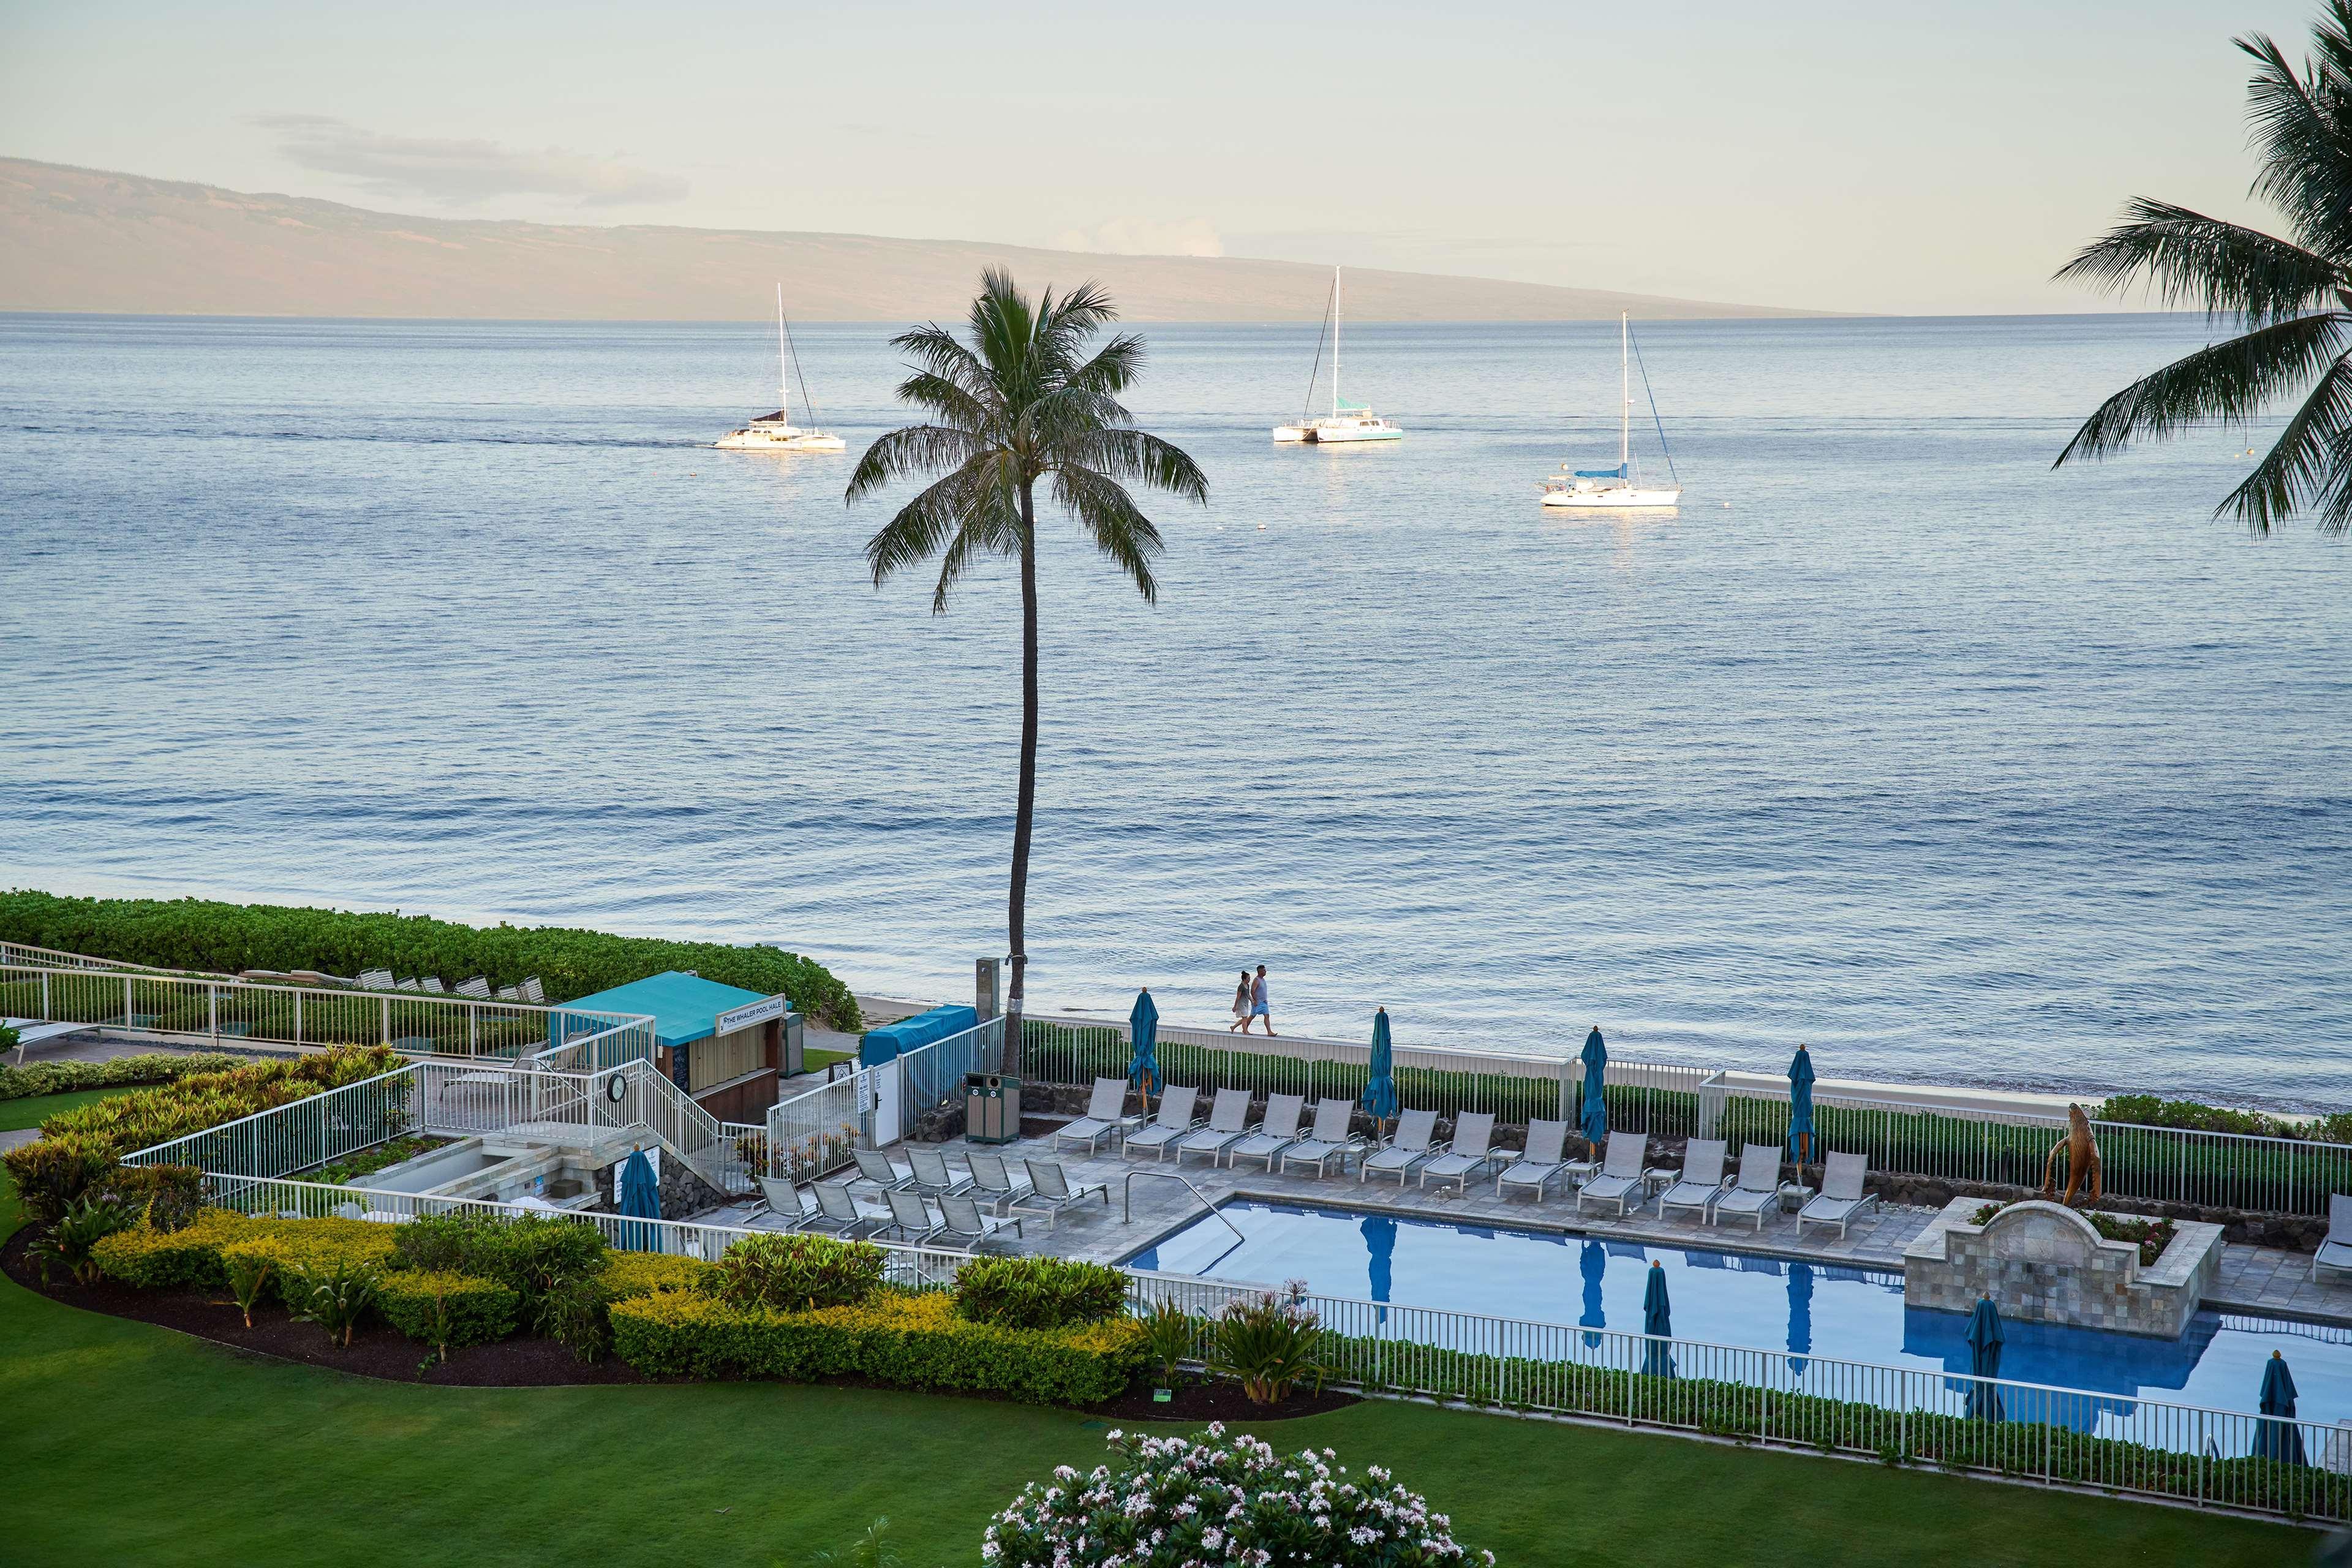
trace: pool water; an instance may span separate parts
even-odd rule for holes
[[[1647,1270],[1654,1260],[1666,1271],[1675,1338],[1965,1375],[1969,1366],[1966,1315],[1906,1308],[1900,1274],[1704,1249],[1659,1247],[1563,1234],[1238,1200],[1220,1208],[1245,1240],[1207,1215],[1127,1259],[1131,1268],[1270,1284],[1303,1279],[1313,1294],[1640,1333]],[[2007,1322],[2001,1376],[2116,1395],[2115,1412],[2138,1397],[2252,1414],[2265,1362],[2273,1349],[2284,1352],[2300,1391],[2297,1415],[2305,1423],[2352,1418],[2352,1331],[2205,1311],[2177,1342],[2017,1321]],[[2074,1425],[2096,1427],[2090,1412]]]

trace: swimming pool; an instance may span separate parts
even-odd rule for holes
[[[1245,1240],[1207,1215],[1127,1259],[1136,1268],[1272,1284],[1303,1279],[1314,1294],[1639,1334],[1647,1270],[1654,1260],[1666,1271],[1676,1339],[1965,1375],[1969,1364],[1966,1316],[1906,1307],[1901,1275],[1706,1249],[1654,1247],[1556,1233],[1236,1200],[1220,1207]],[[2095,1432],[2140,1398],[2253,1413],[2264,1363],[2273,1349],[2284,1353],[2300,1390],[2299,1420],[2326,1424],[2352,1416],[2352,1331],[2205,1311],[2177,1342],[2023,1321],[2008,1322],[2001,1376],[2110,1395],[2063,1418],[2067,1425]]]

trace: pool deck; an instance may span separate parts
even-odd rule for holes
[[[1200,1195],[1169,1177],[1180,1171],[1175,1162],[1055,1150],[1047,1138],[1028,1138],[1002,1149],[1008,1157],[1059,1158],[1074,1186],[1106,1186],[1108,1203],[1090,1199],[1052,1223],[1027,1216],[1020,1238],[1008,1232],[988,1250],[1050,1254],[1114,1264],[1202,1216],[1203,1204],[1239,1199],[1359,1208],[1419,1218],[1576,1234],[1654,1246],[1717,1249],[1901,1274],[1904,1250],[1942,1211],[1877,1205],[1839,1234],[1832,1228],[1808,1223],[1801,1238],[1796,1215],[1771,1208],[1759,1233],[1747,1218],[1710,1225],[1685,1210],[1662,1220],[1654,1203],[1621,1219],[1589,1205],[1583,1214],[1556,1183],[1542,1202],[1496,1196],[1494,1175],[1470,1182],[1466,1194],[1381,1178],[1360,1182],[1355,1170],[1324,1178],[1211,1165],[1197,1157],[1185,1162],[1181,1174]],[[2215,1289],[2203,1302],[2210,1310],[2352,1326],[2352,1279],[2338,1276],[2310,1283],[2307,1255],[2233,1244],[2226,1248]],[[709,1223],[772,1227],[770,1217],[740,1204],[696,1216]],[[958,1142],[940,1146],[956,1165],[970,1145]],[[1121,1220],[1131,1178],[1132,1221]],[[860,1190],[861,1204],[879,1208],[869,1189]]]

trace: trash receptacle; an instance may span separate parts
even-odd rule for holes
[[[966,1074],[966,1140],[971,1143],[1007,1144],[1016,1141],[1020,1134],[1020,1079],[1001,1074],[973,1073]]]

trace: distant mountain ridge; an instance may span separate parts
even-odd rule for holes
[[[1004,264],[1030,287],[1099,279],[1131,321],[1317,321],[1324,307],[1328,271],[1312,264],[1244,258],[1110,256],[971,242],[645,226],[599,226],[404,216],[307,198],[256,194],[16,159],[0,159],[0,310],[125,313],[489,319],[740,320],[763,315],[780,278],[794,316],[813,321],[904,321],[960,316],[983,266]],[[1792,317],[1811,312],[1469,278],[1349,268],[1349,318],[1368,321],[1552,321],[1603,319],[1625,310],[1648,319]]]

